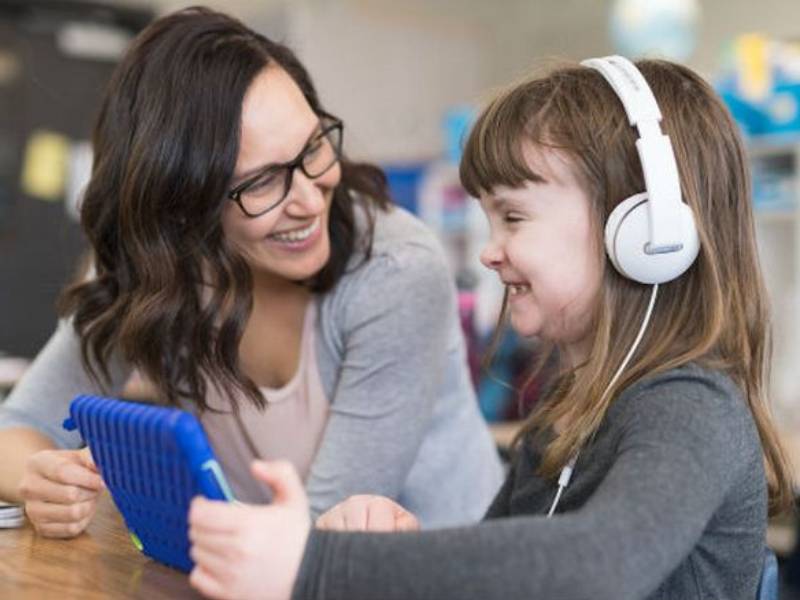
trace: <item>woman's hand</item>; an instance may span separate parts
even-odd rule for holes
[[[25,503],[25,511],[36,532],[45,537],[60,538],[70,538],[78,535],[85,530],[96,510],[97,502],[100,493],[105,487],[92,458],[89,449],[79,450],[42,450],[32,455],[28,460],[24,474],[19,486],[19,492]]]
[[[290,598],[303,555],[310,528],[308,501],[302,484],[293,466],[287,461],[255,461],[251,468],[253,475],[268,485],[273,491],[273,503],[266,505],[250,505],[212,501],[198,497],[193,500],[189,514],[191,553],[195,566],[190,576],[190,584],[206,596],[217,599],[253,599],[286,600]]]
[[[418,519],[411,513],[389,498],[375,495],[355,495],[338,504],[319,517],[316,522],[316,527],[322,529],[349,531],[390,532],[403,531],[414,531],[419,529]]]

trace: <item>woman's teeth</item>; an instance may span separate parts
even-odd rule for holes
[[[317,219],[308,226],[306,228],[289,232],[270,234],[269,238],[280,242],[289,243],[294,243],[303,241],[309,237],[315,230],[318,224]]]
[[[530,286],[521,284],[508,284],[508,288],[511,295],[517,295],[522,294],[530,290]]]

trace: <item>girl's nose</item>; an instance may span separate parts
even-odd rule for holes
[[[480,261],[487,269],[497,270],[501,267],[503,260],[503,255],[502,250],[498,244],[489,241],[480,253]]]

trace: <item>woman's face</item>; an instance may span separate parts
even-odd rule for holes
[[[342,176],[339,162],[318,177],[310,178],[299,168],[294,169],[292,183],[284,200],[274,208],[254,218],[246,215],[235,201],[227,200],[222,216],[222,227],[227,240],[239,251],[249,265],[257,281],[271,280],[277,282],[306,280],[319,272],[328,261],[330,254],[328,223],[332,195]],[[232,181],[231,190],[268,166],[288,162],[297,157],[320,132],[320,119],[312,110],[296,83],[284,70],[276,66],[269,66],[256,76],[246,94],[242,106],[240,147]],[[260,191],[255,187],[253,192],[242,192],[242,202],[247,203],[247,194],[258,195]]]

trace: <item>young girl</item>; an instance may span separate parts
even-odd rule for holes
[[[65,320],[0,411],[0,498],[25,501],[27,515],[42,535],[65,537],[79,534],[90,520],[101,483],[86,452],[73,450],[80,440],[60,428],[75,393],[118,393],[134,367],[155,385],[160,400],[197,411],[239,500],[267,502],[270,493],[251,479],[247,467],[254,458],[288,457],[305,481],[314,516],[356,493],[369,492],[389,496],[419,511],[425,524],[445,525],[479,520],[501,480],[501,465],[471,388],[452,280],[442,251],[431,233],[405,211],[391,207],[383,174],[375,167],[348,161],[342,151],[343,123],[325,110],[305,69],[287,48],[271,41],[223,14],[194,8],[158,20],[141,33],[112,77],[94,133],[94,168],[82,208],[82,223],[92,247],[94,275],[67,289],[63,304]]]
[[[481,260],[507,285],[510,322],[519,333],[549,341],[557,348],[561,370],[525,426],[509,475],[480,526],[436,531],[370,534],[310,529],[303,491],[288,465],[255,463],[252,473],[276,491],[276,501],[268,507],[237,506],[196,499],[190,512],[194,587],[214,598],[547,599],[754,599],[763,561],[767,512],[787,507],[791,500],[790,481],[766,406],[768,312],[756,249],[745,154],[735,127],[711,88],[689,69],[669,62],[643,61],[636,66],[617,56],[560,69],[512,88],[492,102],[477,121],[466,146],[460,174],[467,191],[479,197],[492,231]],[[414,529],[414,516],[389,500],[360,496],[339,505],[320,519],[319,526],[331,529],[384,531]]]

